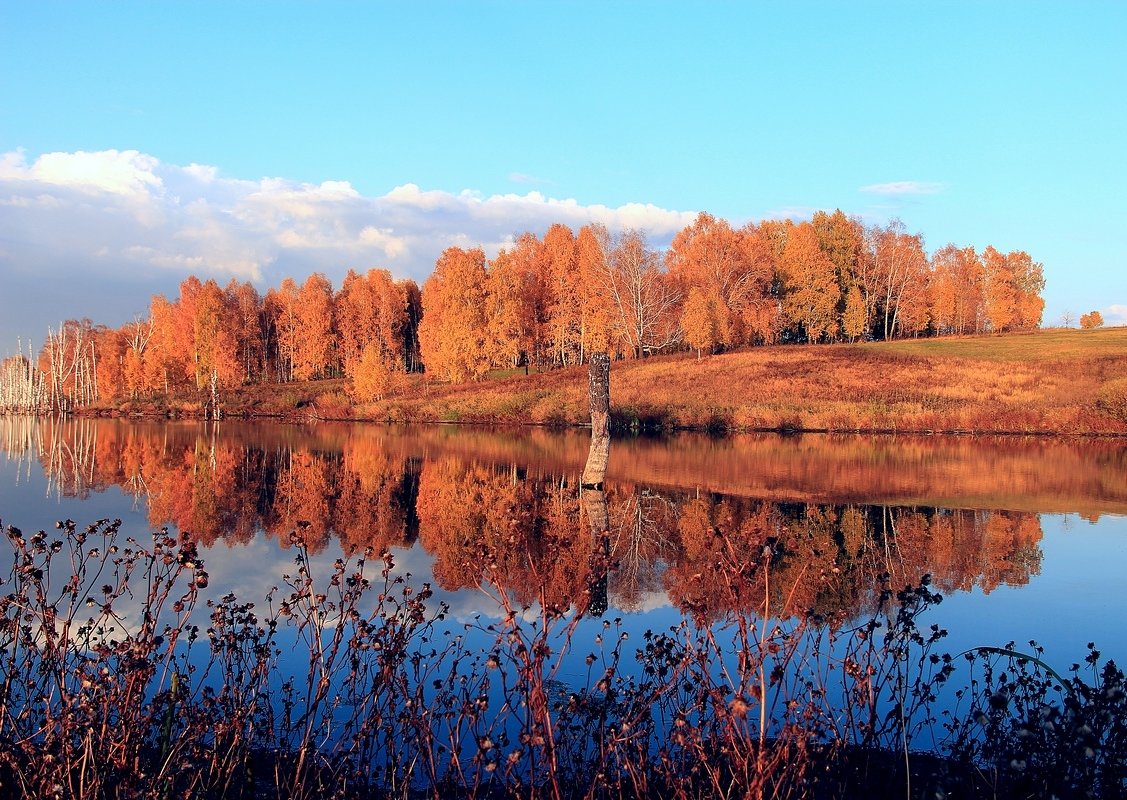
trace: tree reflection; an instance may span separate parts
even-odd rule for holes
[[[567,459],[515,462],[494,451],[473,454],[462,439],[445,447],[445,432],[416,435],[382,427],[320,426],[306,436],[301,430],[226,423],[223,428],[192,423],[95,425],[87,420],[9,429],[4,443],[9,452],[35,453],[55,490],[79,496],[114,485],[146,505],[152,527],[171,525],[203,545],[248,543],[262,531],[288,548],[290,532],[300,528],[310,549],[324,548],[334,537],[347,553],[422,546],[433,558],[434,580],[449,591],[488,583],[503,586],[517,605],[544,604],[554,609],[638,610],[667,600],[705,622],[733,611],[767,611],[774,616],[796,616],[809,611],[826,616],[854,615],[875,608],[878,585],[911,585],[925,574],[945,593],[1023,584],[1040,569],[1040,516],[1029,512],[826,502],[820,497],[788,502],[608,479],[602,490],[583,490]],[[541,447],[550,440],[528,437],[521,447]]]

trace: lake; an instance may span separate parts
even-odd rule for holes
[[[446,630],[484,653],[499,653],[499,631],[524,623],[533,639],[555,623],[555,655],[549,679],[562,693],[596,684],[589,646],[610,625],[621,641],[653,643],[653,632],[669,631],[762,630],[792,620],[817,620],[801,634],[806,642],[882,612],[882,589],[917,585],[925,574],[943,602],[928,605],[918,623],[948,631],[940,646],[952,655],[979,646],[1043,647],[1042,660],[1063,673],[1095,642],[1106,659],[1127,656],[1121,612],[1127,599],[1127,444],[1115,439],[746,434],[715,438],[702,435],[614,439],[604,491],[579,491],[578,480],[589,445],[584,431],[320,423],[306,426],[234,421],[31,420],[0,419],[0,522],[27,531],[52,528],[57,520],[121,519],[120,536],[145,541],[161,528],[196,542],[208,576],[208,598],[228,595],[261,605],[295,568],[328,574],[339,560],[389,553],[405,583],[429,584]],[[731,670],[730,654],[717,649],[715,671]],[[622,654],[599,651],[599,664]]]

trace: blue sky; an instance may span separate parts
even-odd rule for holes
[[[0,2],[0,353],[14,349],[17,335],[40,342],[47,326],[78,315],[116,326],[145,311],[152,292],[174,293],[184,275],[255,281],[261,289],[320,270],[337,285],[347,268],[383,267],[421,281],[444,246],[481,244],[492,251],[526,230],[541,232],[554,221],[643,227],[659,246],[702,209],[736,223],[837,208],[876,223],[897,216],[933,250],[948,243],[1025,250],[1046,268],[1046,325],[1098,308],[1110,323],[1127,324],[1127,58],[1123,57],[1127,2],[526,3],[36,3]]]

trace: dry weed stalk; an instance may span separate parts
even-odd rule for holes
[[[1067,680],[1009,646],[967,653],[972,674],[946,709],[939,700],[960,666],[937,648],[946,632],[916,626],[922,613],[939,599],[927,586],[880,591],[873,618],[858,623],[806,614],[777,618],[775,600],[790,608],[797,585],[773,587],[780,544],[768,537],[758,553],[726,561],[718,590],[728,594],[722,619],[698,619],[689,608],[678,623],[633,642],[622,619],[602,619],[594,590],[569,609],[546,601],[519,608],[504,588],[495,553],[482,549],[483,589],[496,600],[501,617],[455,625],[425,583],[414,586],[388,552],[338,560],[329,566],[310,558],[300,527],[292,536],[296,567],[258,608],[229,594],[204,600],[208,578],[193,542],[160,531],[146,544],[121,537],[119,522],[99,521],[82,530],[68,520],[56,538],[6,529],[13,556],[0,596],[0,794],[17,798],[247,798],[457,797],[622,798],[920,796],[953,790],[969,797],[1086,791],[1092,796],[1122,797],[1127,786],[1127,700],[1122,672],[1095,652]],[[589,570],[595,581],[614,568],[609,548],[594,548]],[[597,627],[589,652],[579,635]]]

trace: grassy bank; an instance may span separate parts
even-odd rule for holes
[[[652,429],[887,431],[1127,435],[1127,327],[1091,331],[1053,330],[995,336],[915,340],[848,345],[776,346],[701,358],[686,354],[612,363],[612,412],[619,427]],[[364,419],[390,421],[573,425],[587,422],[586,368],[580,367],[537,374],[497,377],[474,384],[448,385],[415,375],[401,393],[376,403],[352,405],[343,380],[250,388],[226,395],[223,406],[229,415]],[[180,400],[164,404],[188,415],[203,404]],[[162,401],[125,408],[130,414],[163,409]]]
[[[823,346],[774,346],[698,359],[688,354],[612,364],[612,408],[620,425],[670,428],[759,429],[1127,434],[1127,327],[1092,331],[1047,331],[999,336]],[[587,419],[585,370],[581,368],[529,376],[518,376],[455,387],[420,382],[400,396],[353,410],[358,416],[392,420],[577,424]]]

